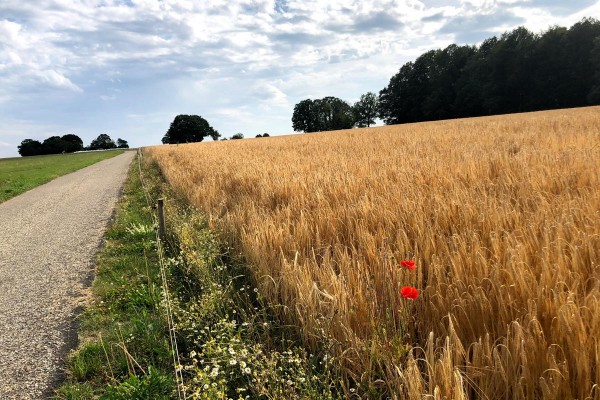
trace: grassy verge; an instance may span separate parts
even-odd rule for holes
[[[91,301],[81,316],[79,335],[81,346],[68,358],[68,380],[56,392],[55,399],[89,399],[94,398],[117,399],[142,398],[155,399],[170,398],[175,389],[175,383],[167,329],[162,316],[160,275],[151,210],[142,191],[136,164],[132,167],[119,204],[115,221],[105,236],[105,244],[97,258],[96,276],[91,289]]]
[[[0,203],[42,184],[46,183],[58,177],[80,169],[105,159],[111,158],[124,152],[120,150],[111,151],[41,156],[4,159],[0,159]]]
[[[169,199],[166,206],[168,234],[166,270],[179,351],[178,369],[181,373],[186,397],[192,399],[331,399],[340,398],[342,391],[325,343],[320,354],[308,354],[298,343],[290,328],[276,322],[272,308],[266,307],[261,295],[249,279],[243,260],[218,241],[198,212],[173,199],[174,195],[161,182],[157,168],[152,165],[144,165],[144,181],[153,199],[166,194]],[[106,235],[105,245],[98,257],[96,278],[92,288],[92,301],[82,316],[79,335],[82,345],[68,358],[68,381],[56,391],[55,399],[157,399],[178,397],[175,369],[170,348],[154,229],[150,209],[141,187],[136,164],[132,170],[114,223]]]

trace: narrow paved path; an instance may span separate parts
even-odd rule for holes
[[[89,284],[93,269],[93,260],[127,174],[134,152],[128,152],[64,176],[0,204],[0,399],[40,399],[48,397],[63,365],[63,359],[72,341],[75,312],[83,290]]]

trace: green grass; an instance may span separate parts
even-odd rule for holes
[[[113,151],[97,152],[66,154],[0,159],[0,203],[27,191],[35,187],[48,182],[58,177],[80,169],[105,159],[110,158],[123,153],[122,149]]]
[[[137,162],[133,162],[122,198],[118,204],[116,218],[104,239],[104,245],[96,259],[96,275],[91,290],[90,302],[80,317],[79,335],[80,345],[67,359],[67,380],[55,392],[55,399],[169,399],[176,393],[173,366],[163,308],[161,304],[162,292],[152,212],[141,189]]]

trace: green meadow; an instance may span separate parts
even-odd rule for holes
[[[0,203],[56,178],[75,171],[98,162],[115,156],[123,153],[122,149],[112,151],[81,153],[51,155],[0,159]]]

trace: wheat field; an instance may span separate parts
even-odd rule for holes
[[[463,399],[600,399],[600,111],[598,107],[586,108],[243,140],[145,148],[145,154],[156,160],[169,183],[207,216],[213,227],[245,257],[261,294],[277,309],[282,322],[295,326],[305,345],[314,350],[326,349],[344,373],[344,387],[356,397]],[[413,301],[401,297],[400,288],[405,285],[415,286],[421,294]],[[413,272],[399,266],[402,259],[415,259],[417,267]]]

